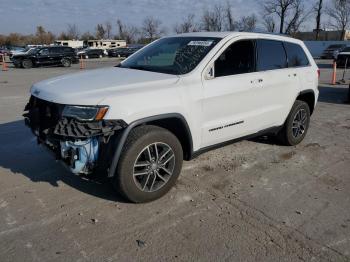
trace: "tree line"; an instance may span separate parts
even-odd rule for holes
[[[322,27],[328,27],[342,32],[341,39],[344,38],[346,28],[350,25],[350,0],[331,0],[329,5],[325,7],[324,0],[312,0],[312,4],[311,8],[306,8],[306,2],[311,2],[307,0],[264,0],[258,1],[261,11],[258,15],[254,13],[248,14],[238,18],[234,16],[233,7],[228,0],[225,4],[218,4],[206,9],[197,17],[193,14],[189,14],[171,28],[164,27],[162,22],[158,19],[153,17],[146,17],[139,26],[125,23],[117,18],[114,23],[110,21],[96,25],[92,32],[89,31],[81,33],[77,25],[73,24],[68,24],[66,30],[57,35],[47,30],[42,26],[37,26],[35,34],[27,35],[16,33],[12,33],[8,35],[0,35],[0,45],[50,44],[56,39],[65,40],[78,39],[82,40],[101,39],[123,39],[130,43],[148,43],[168,33],[174,32],[179,33],[202,31],[254,31],[258,28],[264,31],[285,34],[293,36],[302,29],[306,22],[314,21],[315,29],[315,40],[318,40]],[[324,21],[325,15],[329,21]]]

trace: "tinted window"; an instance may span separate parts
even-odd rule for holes
[[[49,54],[49,50],[47,49],[41,49],[39,52],[40,55],[48,55]]]
[[[287,53],[288,61],[288,67],[297,67],[310,65],[307,57],[304,51],[299,45],[291,43],[285,42],[284,43],[285,49]]]
[[[62,48],[56,47],[55,48],[51,48],[49,49],[49,53],[54,54],[61,53],[62,52]]]
[[[344,46],[342,45],[330,45],[330,47],[329,45],[327,49],[334,49],[341,48]]]
[[[247,73],[255,71],[254,60],[254,56],[255,54],[254,49],[254,45],[253,41],[240,41],[235,43],[234,43],[227,48],[219,57],[215,62],[215,76],[217,77],[230,75],[241,74]]]
[[[72,48],[64,48],[64,52],[67,53],[74,52]]]
[[[286,68],[287,66],[287,60],[284,48],[282,42],[273,40],[257,40],[257,50],[258,54],[257,69],[259,71],[261,71]]]

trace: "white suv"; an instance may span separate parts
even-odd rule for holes
[[[129,200],[135,202],[151,201],[164,195],[174,184],[180,173],[183,159],[188,161],[206,150],[228,143],[254,136],[275,135],[286,145],[295,145],[302,141],[308,129],[310,118],[318,97],[318,79],[319,71],[310,53],[302,42],[291,38],[266,34],[233,32],[203,33],[185,34],[162,38],[143,48],[115,67],[88,71],[61,76],[34,84],[31,90],[31,98],[25,109],[25,120],[40,142],[55,152],[57,158],[66,163],[73,173],[104,174],[113,179],[113,185]]]

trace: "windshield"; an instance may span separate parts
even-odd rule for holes
[[[163,73],[180,75],[188,73],[193,70],[213,47],[221,40],[220,38],[206,37],[172,37],[161,39],[154,43],[146,47],[128,59],[121,63],[120,67]]]

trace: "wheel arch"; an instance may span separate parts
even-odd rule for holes
[[[307,103],[309,107],[310,111],[310,114],[311,116],[314,110],[315,104],[315,92],[311,89],[307,89],[309,90],[304,90],[300,92],[296,99],[297,100],[303,101]]]
[[[113,177],[115,173],[123,147],[130,132],[136,127],[143,125],[153,125],[161,127],[168,130],[176,136],[179,140],[182,146],[185,160],[190,160],[192,156],[193,152],[193,142],[191,132],[188,124],[184,116],[178,113],[167,113],[169,114],[164,114],[148,117],[134,121],[128,125],[128,127],[124,129],[120,135],[119,141],[117,144],[110,166],[108,173],[108,177]]]

